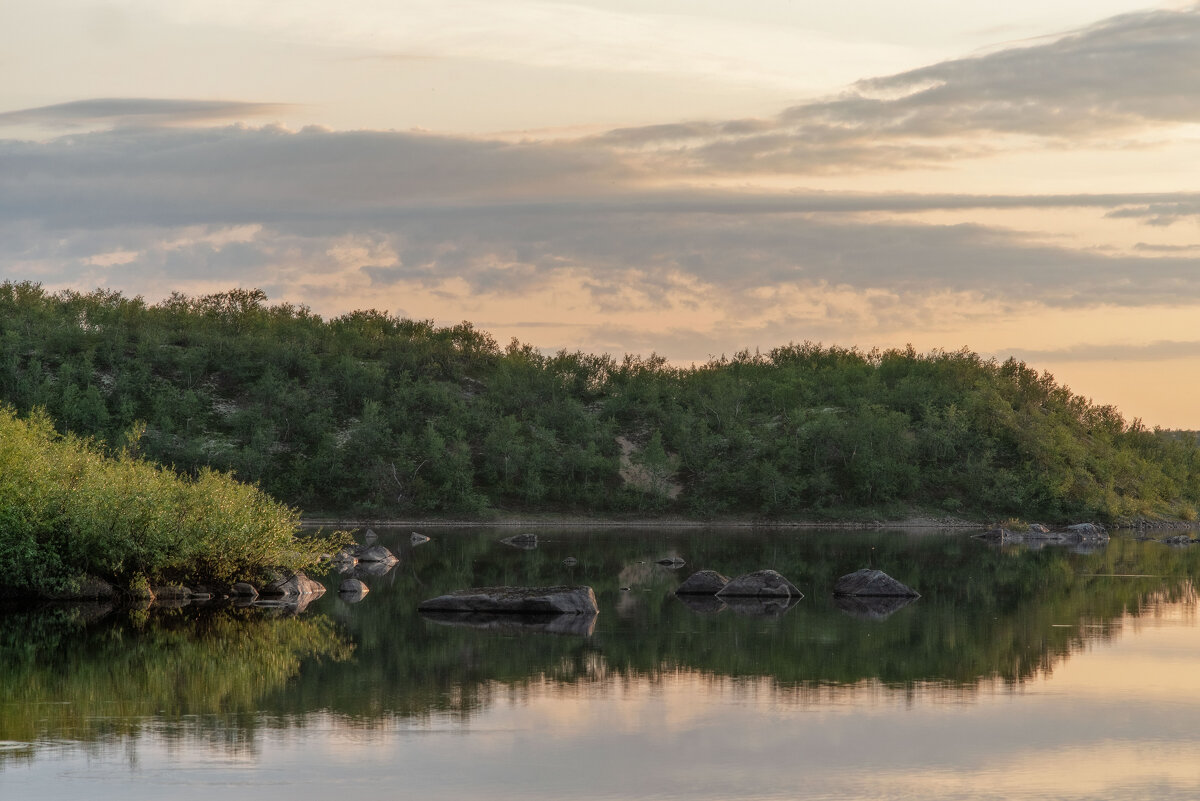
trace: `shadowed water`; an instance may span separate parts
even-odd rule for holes
[[[193,608],[114,611],[92,606],[9,611],[0,618],[0,797],[207,798],[222,792],[277,798],[355,791],[367,798],[911,798],[1192,798],[1200,795],[1200,735],[1193,731],[1200,695],[1190,687],[1200,668],[1200,638],[1193,587],[1200,551],[1117,537],[1103,549],[994,547],[962,534],[719,530],[538,531],[537,548],[519,549],[500,543],[514,531],[425,529],[432,541],[413,547],[409,529],[376,531],[402,559],[392,571],[362,577],[372,591],[356,604],[337,596],[338,574],[325,578],[331,591],[296,616],[283,610]],[[585,619],[421,615],[419,601],[453,589],[503,585],[587,584],[595,589],[601,613]],[[797,604],[676,597],[672,590],[695,569],[712,568],[730,576],[769,566],[784,574],[806,594]],[[920,599],[835,600],[830,593],[835,578],[864,566],[878,567],[922,593]],[[681,570],[656,563],[673,556],[687,562]]]

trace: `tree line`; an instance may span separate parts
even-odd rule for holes
[[[1200,449],[1194,436],[1148,429],[1109,406],[1096,405],[1021,362],[988,360],[968,351],[869,350],[799,342],[681,368],[660,358],[561,351],[550,356],[515,340],[505,347],[468,323],[446,327],[366,309],[325,320],[301,305],[270,303],[262,291],[239,289],[197,297],[176,294],[156,304],[110,291],[50,293],[35,283],[0,283],[0,398],[22,413],[44,408],[59,428],[197,475],[207,468],[227,471],[312,514],[391,516],[485,516],[492,512],[669,513],[698,517],[837,518],[895,514],[916,510],[1058,521],[1082,518],[1113,520],[1158,515],[1192,518],[1200,498]]]

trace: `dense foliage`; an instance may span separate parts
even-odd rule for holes
[[[0,406],[0,586],[72,592],[74,582],[87,573],[133,589],[166,580],[232,583],[240,579],[259,578],[272,568],[297,569],[315,564],[326,543],[316,538],[297,540],[298,514],[255,487],[204,467],[191,479],[138,458],[127,448],[112,456],[102,453],[92,442],[57,433],[44,413],[20,420],[11,410]]]
[[[157,305],[105,291],[51,294],[34,284],[0,284],[0,397],[24,411],[43,406],[63,429],[115,443],[139,420],[146,425],[142,446],[147,457],[196,475],[207,466],[229,471],[310,512],[386,516],[475,515],[493,510],[599,512],[656,511],[702,516],[828,517],[891,514],[915,508],[1057,520],[1092,517],[1111,519],[1157,514],[1191,517],[1200,498],[1200,451],[1194,438],[1168,436],[1125,421],[1113,407],[1094,405],[1017,360],[997,363],[968,352],[863,351],[803,343],[680,369],[660,359],[561,352],[550,357],[515,341],[505,349],[467,323],[448,328],[365,310],[326,320],[299,306],[269,304],[259,290],[238,290],[197,298],[175,295]]]

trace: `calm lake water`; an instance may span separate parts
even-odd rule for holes
[[[93,606],[0,615],[0,799],[418,798],[423,799],[1194,799],[1200,797],[1200,624],[1193,581],[1200,566],[1200,546],[1181,548],[1119,536],[1098,549],[994,547],[960,533],[671,530],[538,531],[538,547],[525,551],[499,542],[514,530],[432,530],[430,543],[411,547],[408,530],[376,530],[402,561],[386,574],[364,577],[372,592],[354,605],[329,592],[297,615],[278,610],[185,608],[114,612]],[[457,588],[499,584],[588,584],[596,590],[601,612],[595,620],[486,628],[428,619],[415,612],[420,600]],[[767,566],[786,574],[807,596],[793,607],[689,607],[671,592],[693,569],[712,568],[731,576]],[[840,606],[829,595],[835,577],[871,564],[920,590],[922,598],[895,610]],[[654,564],[671,555],[687,561],[679,571]]]

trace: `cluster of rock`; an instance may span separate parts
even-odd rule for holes
[[[804,596],[790,581],[774,570],[760,570],[731,579],[713,570],[700,570],[688,577],[676,590],[676,596],[696,612],[713,613],[729,608],[734,612],[759,616],[776,616],[785,612]],[[834,586],[835,605],[854,616],[880,619],[903,607],[919,596],[915,591],[879,570],[863,569],[839,578]]]
[[[1002,544],[1013,543],[1021,544],[1030,543],[1061,544],[1094,543],[1107,542],[1110,535],[1103,526],[1090,522],[1069,525],[1063,528],[1053,530],[1042,524],[1037,523],[1031,524],[1026,531],[1018,531],[997,527],[975,536],[990,542]]]

